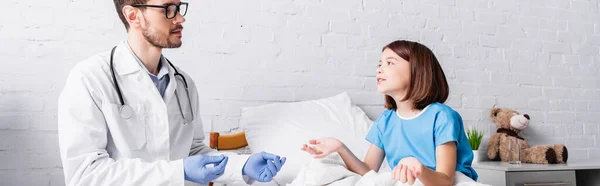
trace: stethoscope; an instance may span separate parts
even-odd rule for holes
[[[119,98],[120,104],[119,110],[121,118],[128,119],[133,116],[134,112],[131,106],[125,104],[122,93],[117,81],[114,70],[113,62],[113,58],[116,46],[111,49],[110,63],[110,67],[114,84]],[[180,111],[183,118],[186,124],[191,123],[194,119],[194,115],[192,110],[191,101],[189,94],[188,85],[186,80],[184,76],[178,72],[178,71],[175,67],[169,60],[165,58],[169,65],[175,70],[174,75],[176,83],[178,75],[183,81],[185,86],[185,92],[188,99],[189,112],[184,112],[181,103],[180,99],[178,95],[177,90],[175,90],[175,94]]]

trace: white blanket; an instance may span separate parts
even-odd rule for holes
[[[318,185],[341,186],[347,186],[351,185],[358,186],[403,186],[408,185],[393,180],[390,172],[377,173],[373,171],[370,171],[363,176],[361,176],[347,169],[341,157],[336,153],[332,153],[332,154],[322,159],[314,159],[308,164],[303,166],[299,173],[292,183],[286,186],[314,186]],[[455,186],[487,186],[487,185],[475,182],[470,178],[459,172],[456,172],[455,181]],[[423,184],[417,179],[413,185],[419,186]]]

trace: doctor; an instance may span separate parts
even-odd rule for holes
[[[285,158],[263,152],[249,156],[233,155],[221,155],[207,147],[203,142],[205,138],[200,116],[197,89],[193,80],[161,54],[163,48],[177,48],[181,46],[182,31],[188,4],[179,0],[114,0],[117,12],[128,32],[128,38],[110,50],[91,57],[77,64],[70,73],[58,101],[58,123],[59,143],[66,185],[183,185],[187,181],[205,184],[212,181],[229,183],[239,181],[250,184],[255,180],[262,182],[270,182],[285,163]]]

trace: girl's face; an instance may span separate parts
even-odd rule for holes
[[[408,89],[409,84],[410,80],[410,66],[409,62],[403,59],[390,49],[386,48],[382,53],[381,58],[379,62],[379,67],[377,70],[377,87],[379,92],[393,97],[395,99],[402,99],[406,93]]]

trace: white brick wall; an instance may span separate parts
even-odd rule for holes
[[[600,158],[600,17],[598,0],[507,1],[501,0],[445,0],[441,1],[395,0],[259,0],[255,1],[239,0],[191,0],[185,28],[184,45],[180,50],[166,50],[167,56],[193,76],[200,90],[203,115],[207,131],[227,131],[238,126],[239,107],[259,105],[272,102],[287,102],[322,98],[348,90],[356,102],[374,119],[382,110],[383,96],[376,94],[375,70],[381,47],[396,39],[418,40],[433,49],[440,60],[450,82],[451,94],[448,103],[462,114],[466,125],[485,128],[489,134],[494,130],[487,113],[493,104],[514,108],[533,117],[531,127],[524,132],[531,143],[565,143],[570,149],[570,160]],[[56,101],[68,72],[76,62],[96,53],[107,50],[125,37],[124,29],[116,15],[111,1],[90,1],[2,0],[0,4],[0,52],[4,67],[0,69],[0,185],[63,185],[56,131]]]

